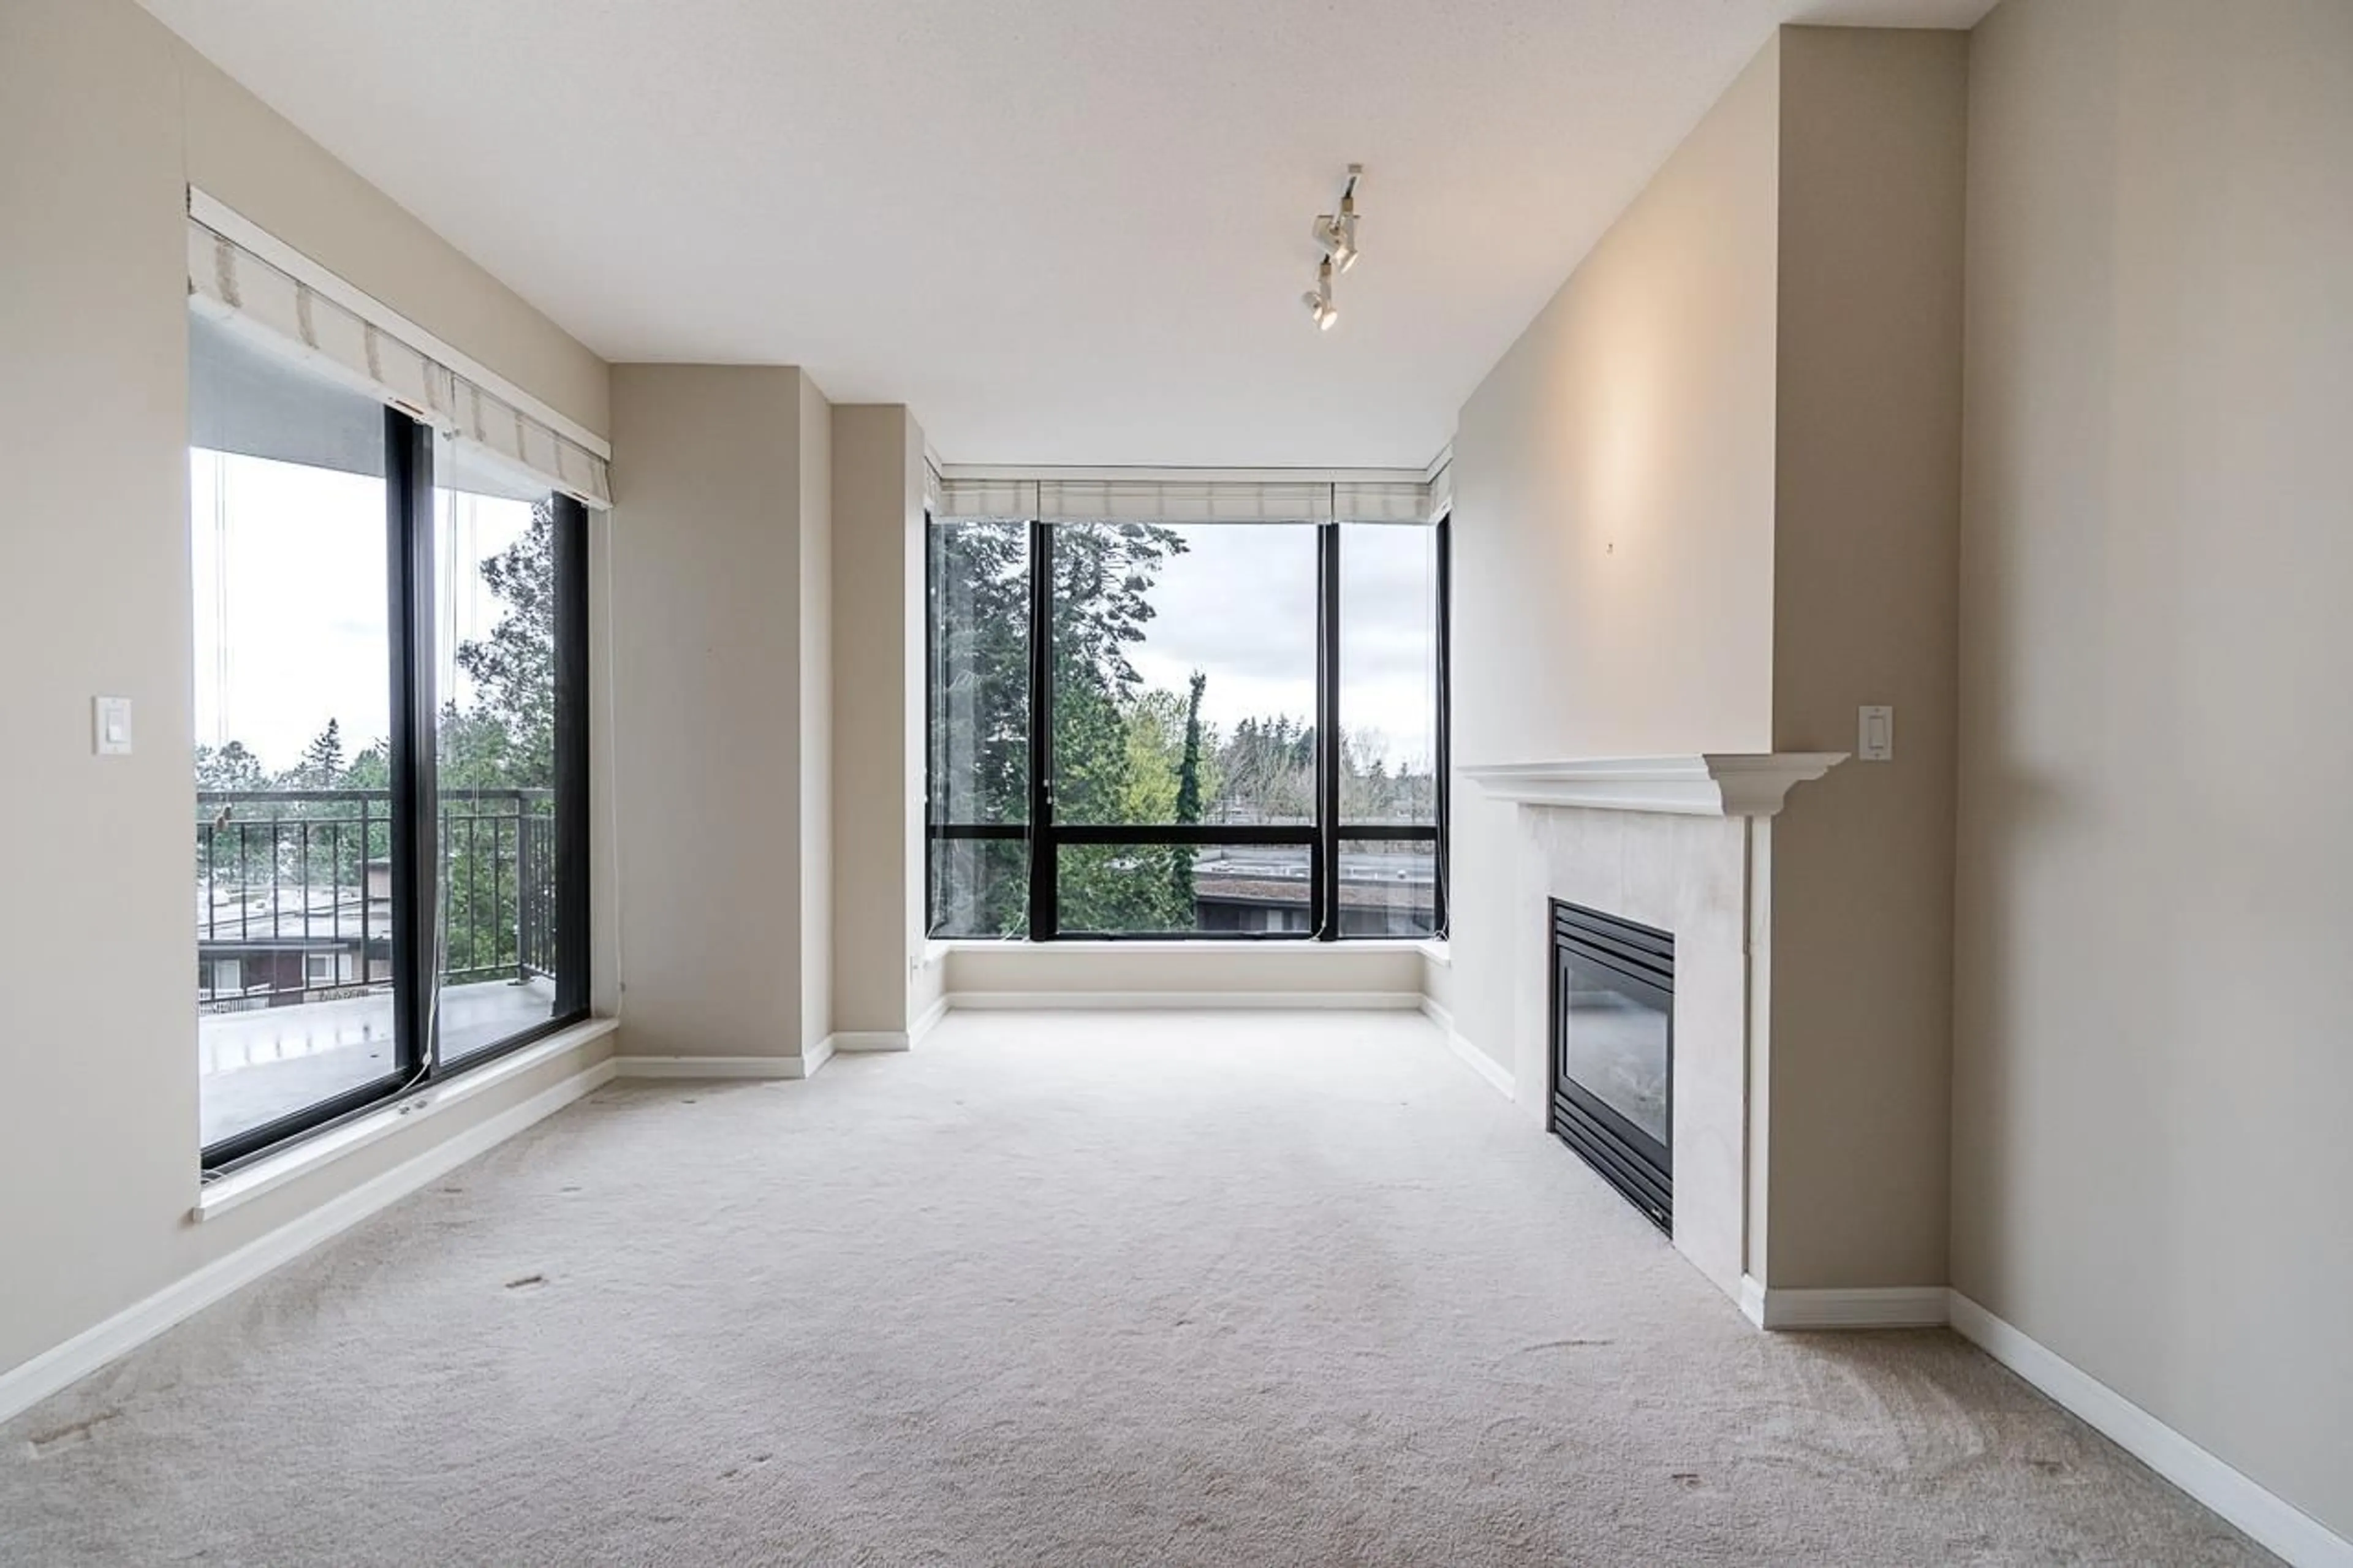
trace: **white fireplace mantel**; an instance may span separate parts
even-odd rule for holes
[[[1850,754],[1843,752],[1768,752],[1765,753],[1712,753],[1566,760],[1466,766],[1461,771],[1493,797],[1526,805],[1573,807],[1710,816],[1768,816],[1778,812],[1790,788],[1822,776]]]

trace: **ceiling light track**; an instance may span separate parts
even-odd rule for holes
[[[1319,215],[1314,220],[1312,232],[1324,255],[1317,268],[1315,287],[1302,297],[1318,330],[1328,331],[1338,320],[1338,308],[1333,298],[1334,279],[1349,271],[1359,258],[1358,223],[1356,197],[1364,165],[1351,163],[1336,213]]]

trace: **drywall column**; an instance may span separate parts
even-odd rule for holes
[[[806,752],[824,750],[823,724],[809,737],[802,621],[809,558],[824,554],[825,509],[815,506],[803,437],[826,424],[807,379],[795,367],[629,364],[612,370],[615,487],[611,602],[614,774],[620,851],[621,1049],[635,1056],[797,1058],[812,1044],[805,1002]]]
[[[873,1048],[900,1045],[936,994],[940,967],[921,965],[922,821],[924,456],[922,431],[902,405],[845,405],[833,410],[834,727],[834,1026],[844,1045]]]
[[[832,815],[833,616],[831,407],[813,382],[803,376],[800,395],[799,459],[799,815],[800,1036],[805,1051],[832,1029],[832,880],[834,826]]]
[[[1967,1296],[2337,1532],[2353,1539],[2353,1260],[2344,1212],[2353,1184],[2353,729],[2345,721],[2353,575],[2353,8],[2336,0],[2008,0],[1971,41],[1952,1284]]]
[[[1847,763],[1799,792],[1772,823],[1766,1225],[1753,1238],[1750,1272],[1772,1289],[1936,1286],[1945,1283],[1948,1167],[1962,243],[1966,146],[1967,35],[1950,31],[1787,27],[1781,35],[1771,679],[1776,750],[1854,751],[1859,704],[1893,704],[1898,711],[1894,761]]]

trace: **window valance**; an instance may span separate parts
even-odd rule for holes
[[[1057,477],[945,476],[926,468],[927,502],[935,518],[1002,518],[1051,521],[1261,522],[1380,521],[1433,523],[1444,508],[1429,482],[1417,479],[1324,481],[1271,477],[1078,479]]]
[[[533,480],[600,510],[612,504],[607,458],[410,342],[402,333],[291,274],[193,216],[187,227],[188,280],[192,306],[257,346],[297,358],[328,375],[443,431],[471,458],[522,472]]]

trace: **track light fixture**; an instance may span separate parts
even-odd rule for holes
[[[1351,164],[1337,214],[1320,215],[1314,219],[1314,233],[1336,271],[1345,275],[1355,264],[1358,257],[1357,239],[1358,216],[1356,207],[1356,190],[1362,173],[1362,164]]]
[[[1338,310],[1333,298],[1333,278],[1352,268],[1359,256],[1356,194],[1364,166],[1351,163],[1337,213],[1316,216],[1311,231],[1324,254],[1317,268],[1316,287],[1302,297],[1319,330],[1328,331],[1337,320]]]
[[[1328,256],[1318,267],[1316,288],[1303,295],[1303,300],[1319,330],[1328,331],[1337,320],[1338,310],[1332,296],[1333,261]]]

